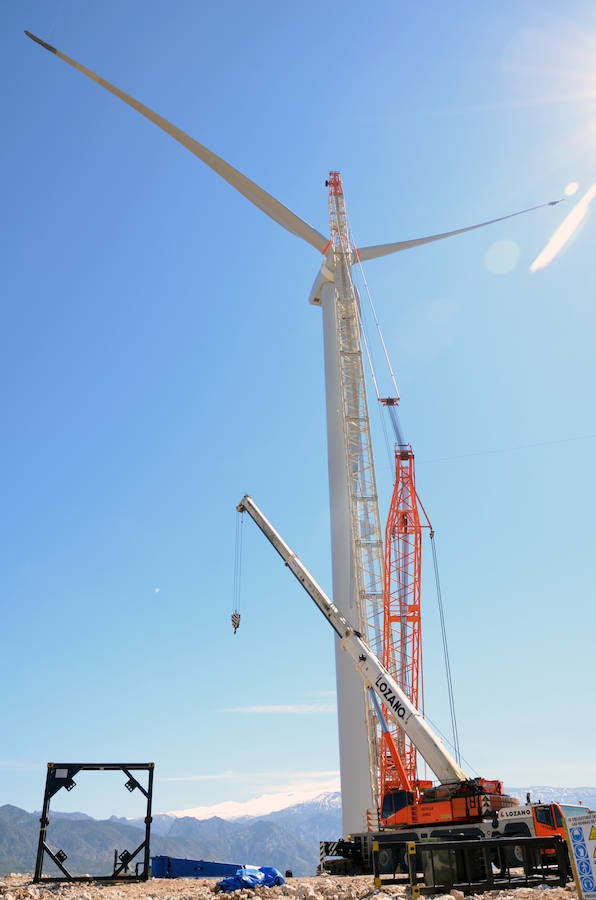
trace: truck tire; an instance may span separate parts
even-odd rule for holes
[[[406,844],[398,845],[395,849],[397,865],[396,871],[398,871],[402,874],[409,875],[409,857]],[[417,850],[415,856],[415,866],[418,873],[422,872],[422,854]]]
[[[521,845],[514,845],[508,848],[507,857],[507,862],[510,867],[515,868],[519,868],[523,866],[524,862],[523,851]],[[516,827],[506,827],[504,837],[511,838],[518,837],[522,838],[531,836],[527,825],[518,826]]]
[[[397,862],[398,862],[396,854],[392,847],[380,846],[378,853],[378,857],[379,873],[383,875],[389,874],[394,875],[397,867]]]
[[[398,862],[402,874],[410,875],[409,874],[408,856],[406,846],[404,845],[398,852]],[[416,857],[416,865],[417,871],[421,871],[421,855],[417,850]]]
[[[517,864],[519,866],[523,865],[523,860],[524,862],[522,848],[520,845],[514,845],[512,849],[512,855],[513,859]]]

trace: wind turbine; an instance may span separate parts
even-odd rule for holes
[[[352,265],[484,227],[560,201],[555,201],[462,228],[430,236],[355,249],[350,245],[340,173],[330,172],[329,189],[330,236],[321,233],[232,166],[154,111],[28,31],[27,36],[114,95],[174,138],[280,226],[307,242],[324,256],[309,297],[310,303],[322,307],[324,344],[334,603],[347,619],[356,623],[375,653],[380,649],[383,590],[383,553],[360,336],[359,300],[351,278]],[[378,726],[361,681],[348,655],[342,652],[336,642],[336,665],[341,782],[344,834],[362,831],[369,815],[376,817],[378,802]]]

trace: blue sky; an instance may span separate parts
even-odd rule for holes
[[[335,12],[318,4],[158,2],[91,3],[24,1],[2,5],[0,61],[4,116],[3,241],[3,608],[0,801],[39,809],[47,761],[156,761],[155,808],[159,811],[202,806],[293,788],[336,787],[338,761],[332,633],[255,529],[245,523],[240,632],[232,634],[235,504],[248,491],[324,587],[331,586],[321,315],[306,300],[320,261],[317,252],[270,221],[170,138],[23,35],[26,28],[138,98],[232,163],[318,229],[327,232],[326,173],[340,169],[355,241],[363,246],[454,229],[562,196],[567,185],[579,185],[565,203],[477,232],[366,264],[366,275],[399,383],[403,426],[416,452],[419,491],[436,529],[461,745],[469,772],[518,784],[594,785],[594,743],[594,409],[596,309],[593,287],[595,225],[590,211],[564,251],[538,272],[529,269],[565,217],[596,182],[596,12],[591,2],[504,2],[493,8],[467,2],[345,4]],[[431,571],[425,578],[424,651],[427,713],[442,732],[450,727]],[[387,512],[393,476],[379,416],[371,398],[382,518]],[[123,791],[90,787],[84,810],[98,816],[123,812]]]

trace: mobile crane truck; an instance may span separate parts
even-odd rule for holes
[[[372,874],[372,841],[379,842],[379,865],[382,873],[394,872],[400,867],[406,872],[405,854],[406,842],[432,838],[465,839],[565,836],[563,814],[559,804],[528,803],[520,807],[518,799],[504,794],[502,781],[468,777],[383,665],[358,632],[340,612],[249,496],[245,495],[237,506],[238,513],[247,512],[309,595],[337,635],[342,649],[351,656],[371,696],[383,731],[387,732],[381,705],[408,737],[439,781],[436,785],[429,781],[406,784],[409,789],[392,791],[383,797],[380,815],[382,830],[349,835],[340,840],[321,842],[321,868],[339,874]],[[397,750],[393,746],[392,753],[397,766],[401,767]]]

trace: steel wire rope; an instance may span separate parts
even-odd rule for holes
[[[239,626],[241,615],[240,609],[241,591],[242,560],[243,540],[243,530],[244,514],[239,511],[236,518],[235,534],[234,570],[233,575],[233,606],[231,619],[235,634]]]
[[[427,722],[442,741],[450,750],[455,756],[456,750],[450,738],[444,733],[439,725],[429,716],[425,715],[424,717]],[[467,770],[477,777],[481,777],[479,773],[475,768],[472,763],[463,756],[461,758],[458,762],[461,766],[465,766]]]
[[[359,304],[356,304],[358,322],[373,383],[375,390],[377,401],[381,400],[376,374],[366,327],[362,315]],[[389,473],[392,474],[393,464],[393,448],[386,422],[386,417],[382,415],[382,411],[377,406],[377,414],[378,414],[384,439],[386,458]]]
[[[373,361],[366,328],[359,305],[360,304],[356,304],[358,322],[372,379],[376,394],[377,400],[379,403],[381,399]],[[377,413],[379,417],[384,440],[386,456],[386,463],[390,474],[392,473],[394,456],[393,452],[393,448],[386,422],[386,417],[382,415],[382,411],[377,406]]]
[[[417,499],[429,524],[433,563],[445,667],[453,742],[453,748],[459,765],[461,760],[450,660],[448,646],[444,608],[440,580],[436,547],[434,538],[435,534],[425,509],[417,494]],[[356,256],[358,267],[383,353],[388,372],[394,389],[396,404],[400,401],[399,391],[380,323],[360,258],[357,253],[356,246],[353,240],[349,218],[346,209],[346,222],[348,230],[348,246],[352,247]],[[357,314],[377,399],[381,399],[373,360],[366,329],[363,320],[359,304],[356,304]],[[382,426],[390,468],[394,457],[389,444],[385,417],[381,416]],[[424,697],[424,668],[422,664],[422,646],[420,652],[422,695]],[[393,427],[399,442],[403,441],[397,421],[393,421]],[[395,407],[388,407],[392,413],[396,413]],[[422,708],[421,713],[426,717],[426,712]],[[390,417],[397,420],[397,415]]]
[[[451,456],[440,457],[424,460],[424,462],[432,464],[440,462],[455,461],[467,458],[488,455],[499,454],[503,454],[542,447],[593,439],[596,438],[596,433],[595,433],[552,440],[528,443],[507,447],[503,447],[474,451],[457,455]]]
[[[390,361],[377,314],[369,287],[365,277],[363,267],[358,256],[358,267],[374,322],[383,351],[389,375],[393,385],[396,400],[399,401],[400,397],[394,373]],[[381,400],[377,377],[366,326],[359,303],[356,303],[358,322],[364,345],[369,368],[376,395],[377,401]],[[386,462],[389,474],[393,473],[394,454],[392,444],[387,427],[386,418],[379,409],[378,413],[385,445]],[[357,257],[357,254],[348,215],[346,208],[346,222],[348,230],[348,246]]]
[[[392,368],[390,359],[375,308],[370,290],[367,283],[362,264],[356,250],[358,266],[363,281],[379,339],[383,352],[388,371],[394,388],[396,401],[399,402],[400,396],[395,375]]]
[[[451,668],[449,654],[443,601],[439,574],[437,554],[435,540],[435,533],[432,529],[430,533],[437,598],[440,619],[444,658],[452,732],[453,732],[453,744],[457,763],[461,764],[461,757],[453,688]]]

